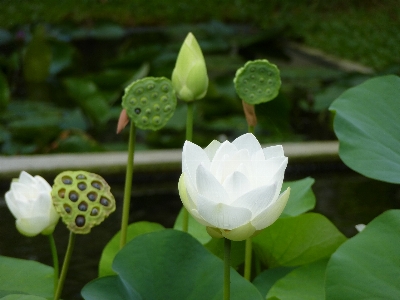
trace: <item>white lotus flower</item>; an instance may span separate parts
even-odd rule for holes
[[[34,236],[40,233],[45,234],[51,234],[60,218],[53,205],[51,194],[52,189],[46,180],[39,176],[34,177],[22,170],[18,179],[14,180],[11,184],[10,190],[5,195],[5,199],[9,209],[16,219],[16,227],[21,234],[28,236]]]
[[[275,222],[282,212],[289,198],[290,187],[280,195],[284,174],[289,159],[284,156],[283,147],[279,145],[262,149],[257,139],[251,134],[244,134],[231,143],[227,141],[222,143],[214,141],[204,149],[190,142],[186,141],[183,148],[182,159],[182,174],[178,183],[179,193],[183,204],[192,216],[200,223],[207,226],[207,232],[213,237],[224,237],[234,241],[244,240]]]

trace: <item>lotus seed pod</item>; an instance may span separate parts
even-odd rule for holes
[[[241,68],[237,70],[234,82],[237,93],[242,100],[252,105],[270,101],[278,95],[281,82],[279,69],[273,64],[264,59],[264,60],[249,61]]]
[[[91,228],[99,224],[114,211],[116,207],[114,197],[110,191],[110,187],[102,177],[96,174],[83,171],[66,171],[59,174],[55,179],[51,194],[55,208],[61,216],[63,221],[72,232],[80,234],[85,234],[90,232]]]
[[[169,79],[162,77],[157,78],[151,77],[147,77],[134,82],[125,89],[125,93],[122,99],[122,105],[131,120],[138,128],[143,129],[160,130],[172,116],[175,110],[177,101],[175,93],[171,82]]]

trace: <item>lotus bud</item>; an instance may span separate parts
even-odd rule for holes
[[[61,216],[63,221],[72,232],[80,234],[84,234],[89,233],[92,227],[99,224],[115,210],[115,200],[110,191],[110,187],[102,177],[96,174],[83,171],[66,171],[59,174],[56,178],[51,192],[55,208]]]
[[[32,176],[23,170],[20,174],[19,178],[12,181],[10,189],[5,195],[5,199],[8,207],[16,219],[16,226],[19,232],[26,236],[35,236],[41,233],[47,235],[52,233],[59,219],[59,215],[54,208],[51,197],[51,187],[46,180],[39,176]]]
[[[172,82],[178,98],[188,102],[200,99],[206,95],[208,87],[208,79],[205,61],[200,47],[196,39],[192,33],[189,33],[186,38],[179,52],[175,67],[172,74]]]

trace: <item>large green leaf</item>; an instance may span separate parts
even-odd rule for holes
[[[222,299],[223,289],[223,262],[209,252],[195,239],[191,235],[177,230],[168,229],[141,235],[129,242],[116,256],[113,263],[113,268],[117,275],[100,278],[89,283],[82,290],[83,297],[87,300],[93,299],[98,300],[107,299],[129,299],[174,300],[178,299],[203,300]],[[262,298],[257,289],[231,268],[231,300],[261,300]]]
[[[100,261],[99,266],[99,277],[113,275],[116,273],[112,270],[112,263],[116,254],[117,254],[120,249],[120,238],[121,234],[119,231],[107,244],[103,250]],[[127,231],[127,242],[138,236],[142,234],[157,231],[165,229],[162,225],[156,223],[141,221],[129,225]]]
[[[54,282],[53,278],[54,272],[52,267],[33,261],[19,259],[2,256],[0,256],[0,297],[15,294],[22,294],[33,295],[46,298],[53,298]]]
[[[253,243],[256,253],[264,264],[270,267],[285,266],[298,266],[316,261],[330,256],[346,239],[344,235],[324,216],[316,213],[307,213],[298,216],[278,219],[275,223],[263,230],[260,234],[253,238]]]
[[[369,223],[364,230],[351,239],[344,243],[332,256],[327,267],[326,288],[326,300],[337,300],[380,299],[400,299],[400,210],[391,210],[382,214]]]
[[[207,232],[205,226],[198,223],[189,213],[189,224],[188,233],[198,240],[207,249],[212,253],[222,259],[224,254],[224,240],[212,238]],[[236,267],[244,262],[244,254],[245,244],[243,240],[239,242],[232,242],[231,249],[231,266]],[[182,230],[183,216],[183,210],[186,208],[182,208],[179,213],[176,220],[174,225],[174,229],[178,230]]]
[[[289,300],[293,299],[300,300],[325,300],[325,273],[328,260],[324,258],[323,260],[317,261],[313,263],[302,266],[294,270],[287,275],[277,281],[268,292],[266,299],[272,299]]]
[[[231,246],[231,265],[234,269],[240,265],[244,262],[245,254],[245,241],[232,241]],[[224,258],[224,239],[222,238],[218,239],[216,238],[212,238],[208,243],[204,245],[205,248],[218,257],[222,259]]]
[[[266,296],[268,292],[271,288],[277,281],[285,276],[289,273],[295,268],[293,267],[278,267],[276,268],[268,269],[259,274],[253,281],[253,283],[257,288],[264,298]]]
[[[284,182],[282,187],[282,191],[286,190],[288,186],[291,188],[290,195],[289,199],[281,217],[290,216],[294,216],[299,215],[312,209],[315,207],[316,201],[315,196],[311,188],[315,181],[312,177],[308,177],[303,179],[295,181],[289,182]]]
[[[336,134],[340,142],[339,154],[344,163],[354,170],[368,177],[375,179],[393,183],[400,183],[400,124],[399,120],[400,112],[400,77],[389,75],[368,80],[361,84],[344,92],[331,106],[330,110],[335,111],[334,128]]]
[[[0,298],[0,300],[47,300],[46,298],[38,296],[31,295],[17,294],[11,294],[4,297]]]
[[[188,229],[188,233],[190,234],[197,239],[200,243],[205,244],[206,244],[212,240],[211,236],[207,233],[206,228],[205,226],[199,223],[189,214],[189,220],[188,225],[189,225]],[[175,221],[174,228],[178,230],[182,230],[184,208],[182,208],[179,213]]]

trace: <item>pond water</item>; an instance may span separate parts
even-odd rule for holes
[[[387,209],[400,208],[400,186],[376,181],[364,177],[350,170],[341,163],[297,165],[288,166],[286,180],[295,180],[310,176],[316,179],[313,189],[317,199],[317,204],[315,211],[324,214],[346,235],[350,237],[356,233],[354,226],[361,223],[367,223]],[[97,277],[97,267],[102,250],[106,244],[119,229],[120,225],[124,176],[106,177],[117,200],[117,210],[99,226],[95,227],[89,235],[78,235],[63,295],[64,299],[81,299],[80,290],[88,282]],[[172,227],[176,216],[181,208],[181,204],[176,187],[180,171],[165,173],[136,173],[134,177],[130,222],[145,220],[160,223],[167,227]],[[52,264],[47,237],[43,236],[28,238],[19,234],[14,225],[14,218],[8,210],[4,200],[4,194],[9,186],[9,182],[0,182],[0,255],[8,256],[39,261],[46,264]],[[60,222],[55,231],[55,236],[61,263],[64,256],[68,240],[68,232],[64,224]],[[50,183],[53,178],[46,178]]]

